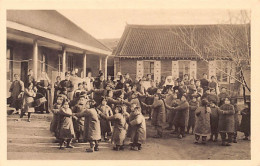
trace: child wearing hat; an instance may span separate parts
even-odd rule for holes
[[[141,112],[141,107],[135,107],[133,112],[132,114],[133,118],[129,123],[131,127],[131,142],[132,142],[131,146],[131,150],[135,150],[135,147],[137,147],[139,151],[140,150],[142,149],[141,145],[143,144],[146,139],[146,126],[145,119]]]

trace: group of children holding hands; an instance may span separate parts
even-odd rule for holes
[[[74,148],[71,144],[72,139],[76,138],[76,142],[84,142],[88,141],[90,144],[90,148],[86,149],[87,152],[99,151],[99,141],[101,141],[101,137],[103,137],[105,141],[109,141],[108,136],[111,135],[113,125],[113,131],[111,140],[115,145],[113,149],[117,151],[120,150],[124,150],[124,141],[126,136],[131,137],[131,150],[141,150],[141,143],[145,142],[146,134],[146,126],[144,117],[141,112],[141,108],[135,104],[131,104],[131,110],[130,115],[127,111],[125,106],[118,105],[114,107],[113,112],[107,104],[108,101],[107,98],[103,97],[101,103],[98,107],[95,106],[95,102],[87,97],[86,93],[82,92],[79,97],[77,104],[76,104],[70,108],[70,103],[66,96],[61,94],[57,96],[57,102],[55,103],[52,111],[54,116],[51,125],[51,131],[54,132],[56,137],[60,144],[60,149],[64,149],[64,142],[66,142],[65,148]]]

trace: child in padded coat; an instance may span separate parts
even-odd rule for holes
[[[63,145],[65,140],[66,140],[67,144],[66,148],[72,148],[74,147],[70,144],[72,139],[75,137],[75,134],[72,119],[72,111],[69,107],[69,101],[70,100],[67,99],[63,100],[61,108],[58,113],[60,118],[59,129],[60,148],[61,149],[63,149]]]
[[[76,142],[83,142],[83,140],[79,139],[82,137],[83,139],[84,131],[84,119],[85,121],[84,117],[77,118],[76,116],[73,116],[73,122],[76,138]],[[83,112],[86,108],[85,99],[85,95],[80,95],[78,103],[74,106],[72,112],[75,113],[79,113]]]
[[[219,122],[218,126],[219,132],[221,136],[222,142],[222,146],[231,146],[233,136],[235,129],[234,115],[235,113],[234,107],[231,103],[230,105],[230,98],[226,97],[224,100],[224,104],[220,107],[219,114]],[[226,134],[228,137],[228,139],[226,139]]]
[[[65,98],[63,97],[66,95],[59,95],[55,98],[57,98],[56,101],[57,102],[53,105],[53,109],[50,111],[53,113],[53,117],[50,125],[50,130],[53,134],[54,132],[55,138],[56,136],[56,141],[54,141],[58,143],[59,142],[58,135],[59,131],[58,133],[58,128],[60,121],[59,115],[58,113],[60,110],[62,103]]]
[[[75,116],[79,118],[81,117],[85,117],[84,126],[84,140],[89,141],[90,143],[90,148],[85,150],[87,151],[85,152],[90,152],[99,151],[98,145],[99,147],[98,141],[101,140],[101,133],[99,116],[96,109],[91,105],[92,100],[86,100],[86,99],[83,101],[86,105],[85,110],[79,113],[72,114]]]
[[[187,133],[188,135],[191,127],[192,131],[192,134],[194,134],[195,120],[195,112],[196,110],[199,106],[199,100],[198,102],[197,97],[196,95],[192,95],[191,98],[190,102],[189,103],[189,119],[187,129]]]
[[[123,145],[126,135],[126,120],[124,115],[122,115],[127,113],[125,112],[123,112],[123,110],[121,106],[116,106],[114,111],[115,113],[114,115],[109,117],[104,114],[100,111],[98,111],[98,112],[102,119],[103,118],[109,121],[113,121],[114,123],[114,129],[112,137],[112,141],[114,142],[115,146],[114,145],[113,150],[119,151],[120,150],[124,150],[124,146]]]
[[[211,101],[210,104],[211,111],[210,118],[210,122],[211,132],[210,139],[207,141],[212,141],[217,142],[218,140],[218,129],[219,117],[218,112],[219,114],[219,107],[218,107],[216,102]],[[214,135],[214,139],[213,141],[213,137]]]
[[[100,119],[101,133],[101,135],[104,139],[104,141],[109,141],[108,136],[112,136],[111,135],[110,133],[112,132],[111,122],[110,122],[105,119]],[[112,109],[107,105],[107,100],[106,98],[102,98],[101,103],[101,104],[98,108],[101,112],[107,116],[108,116],[108,117],[113,115]]]
[[[141,112],[141,108],[139,107],[135,107],[134,110],[133,115],[134,117],[129,123],[131,127],[131,142],[132,142],[131,146],[131,150],[135,150],[135,147],[137,147],[140,151],[142,147],[140,146],[145,142],[146,138],[146,126],[145,119]]]

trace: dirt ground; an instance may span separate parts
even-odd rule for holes
[[[150,121],[147,121],[147,140],[141,151],[131,151],[127,145],[124,151],[113,151],[112,149],[113,145],[109,143],[103,142],[100,143],[100,152],[86,153],[85,149],[89,147],[89,143],[74,143],[75,148],[71,149],[59,150],[57,143],[53,143],[55,139],[49,131],[49,127],[52,116],[45,114],[33,114],[30,123],[26,121],[26,117],[21,121],[15,122],[19,115],[12,115],[8,116],[7,129],[8,132],[7,155],[8,160],[250,160],[251,156],[250,147],[251,142],[242,140],[243,136],[243,133],[238,132],[238,143],[228,147],[220,146],[221,142],[209,142],[205,145],[198,145],[194,144],[194,135],[188,135],[182,139],[178,139],[176,135],[171,135],[169,131],[165,131],[163,139],[155,139],[151,136],[155,134],[155,129],[151,126]],[[130,143],[127,140],[126,143]]]

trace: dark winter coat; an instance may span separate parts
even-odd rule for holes
[[[59,107],[56,103],[55,105],[54,103],[53,108],[51,112],[53,113],[53,117],[50,125],[50,131],[54,133],[55,133],[56,138],[58,138],[58,135],[59,131],[58,133],[59,128],[57,127],[59,127],[60,119],[59,113],[60,109],[60,104]]]
[[[79,117],[81,118],[73,118],[73,122],[74,128],[76,133],[79,133],[83,135],[84,133],[84,119],[85,121],[84,117]],[[73,113],[79,113],[84,112],[85,108],[86,109],[84,105],[77,104],[73,109]]]
[[[179,105],[176,107],[172,107],[166,106],[166,108],[173,110],[177,111],[176,112],[173,122],[173,124],[177,127],[186,127],[188,123],[189,109],[189,103],[186,101],[180,101]]]
[[[10,87],[9,92],[11,92],[11,96],[12,100],[10,107],[16,108],[17,109],[21,109],[22,103],[22,99],[23,99],[21,95],[18,95],[22,92],[24,92],[24,83],[20,80],[17,80],[13,81]]]
[[[90,141],[99,140],[101,139],[101,135],[100,122],[99,117],[96,110],[93,108],[89,108],[91,109],[86,109],[82,112],[74,114],[79,118],[81,117],[85,117],[84,126],[84,137],[83,137],[85,141]]]
[[[189,119],[188,126],[194,126],[195,124],[195,113],[196,109],[199,107],[199,103],[200,102],[196,101],[195,102],[191,100],[189,103]]]
[[[240,126],[240,131],[246,133],[250,134],[250,109],[246,108],[241,111],[242,118]]]
[[[164,126],[162,125],[166,122],[165,107],[164,102],[161,100],[157,100],[155,99],[152,105],[148,105],[144,104],[143,105],[148,108],[152,108],[153,109],[152,116],[152,125],[157,126]]]
[[[229,133],[233,133],[235,130],[234,114],[235,114],[234,106],[230,104],[224,104],[220,107],[219,116],[219,124],[218,126],[219,132]]]
[[[72,119],[72,112],[70,108],[64,109],[65,108],[61,108],[58,113],[60,118],[59,128],[59,132],[58,137],[60,139],[71,139],[75,137],[74,129]]]
[[[134,119],[129,122],[129,123],[131,127],[131,141],[134,143],[141,143],[141,144],[145,142],[146,138],[146,124],[144,116],[140,113],[136,114],[138,115],[135,115]]]
[[[217,106],[213,107],[209,107],[211,108],[210,120],[211,132],[213,134],[217,134],[218,132],[219,115],[220,109],[219,111],[219,107],[215,107]]]
[[[127,126],[125,117],[121,113],[117,113],[112,116],[108,117],[101,113],[100,115],[103,119],[104,118],[109,121],[113,121],[114,127],[112,138],[112,142],[113,140],[116,145],[123,145],[124,139],[125,141],[126,133]]]
[[[211,133],[210,122],[210,113],[211,111],[209,107],[204,107],[200,106],[202,107],[198,107],[195,112],[196,118],[194,133],[198,135],[205,136],[209,135]]]
[[[168,109],[167,115],[168,119],[168,122],[171,126],[173,123],[173,121],[176,114],[176,110],[172,109]],[[177,107],[180,102],[180,100],[178,99],[173,99],[171,103],[172,104],[168,106]]]

